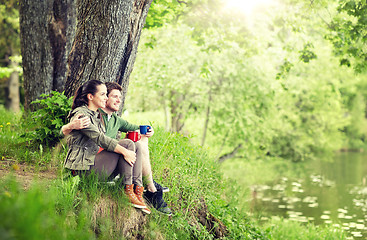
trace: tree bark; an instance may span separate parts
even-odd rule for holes
[[[77,25],[76,36],[68,60],[68,65],[69,69],[64,93],[68,96],[72,96],[78,87],[86,81],[94,79],[104,81],[113,81],[119,83],[123,88],[123,94],[122,107],[124,103],[129,81],[129,77],[132,70],[142,29],[152,0],[102,0],[98,1],[90,0],[79,0],[77,3]]]
[[[53,91],[62,91],[65,85],[67,70],[67,57],[75,34],[76,14],[74,0],[20,0],[20,34],[23,69],[24,86],[25,96],[25,110],[32,109],[31,102],[37,99],[42,94],[47,94]]]

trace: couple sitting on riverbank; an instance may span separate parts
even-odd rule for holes
[[[91,80],[79,87],[75,94],[71,111],[68,117],[70,122],[62,127],[62,133],[68,136],[68,144],[69,148],[65,162],[65,168],[70,170],[73,175],[88,175],[94,171],[102,182],[120,175],[122,179],[124,186],[124,191],[132,205],[147,214],[151,213],[150,209],[146,206],[144,199],[151,205],[159,211],[167,215],[171,215],[171,211],[163,199],[163,192],[169,191],[153,180],[149,155],[148,142],[148,138],[155,134],[152,126],[147,133],[141,135],[141,140],[134,142],[129,139],[116,140],[117,131],[125,132],[138,130],[140,126],[129,123],[115,114],[121,106],[121,86],[113,82],[108,82],[104,83],[97,80]],[[147,190],[144,192],[142,176],[147,177]]]

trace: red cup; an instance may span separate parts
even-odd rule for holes
[[[127,131],[126,137],[134,142],[136,142],[140,140],[141,139],[141,135],[138,133],[140,132],[130,131],[128,133]]]

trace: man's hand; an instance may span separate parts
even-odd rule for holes
[[[71,128],[73,129],[80,130],[78,129],[83,129],[89,126],[90,122],[90,118],[88,117],[83,117],[83,115],[82,114],[78,114],[73,120],[70,124],[71,124]]]
[[[149,130],[148,131],[145,135],[145,136],[149,138],[149,137],[153,136],[154,132],[154,129],[150,126]]]
[[[78,114],[71,122],[67,124],[62,127],[62,132],[65,136],[69,134],[70,134],[71,131],[75,129],[76,130],[84,129],[90,125],[90,121],[89,117],[83,117],[83,115],[82,114]]]

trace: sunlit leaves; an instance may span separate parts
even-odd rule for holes
[[[9,46],[13,47],[13,51],[19,48],[19,12],[17,8],[17,3],[14,1],[9,1],[5,3],[0,3],[0,58],[6,53],[11,54],[9,51]]]
[[[340,1],[339,8],[338,6],[339,15],[335,16],[329,27],[331,32],[326,37],[331,41],[335,48],[335,52],[341,59],[340,61],[341,65],[353,66],[357,72],[363,72],[367,70],[366,60],[367,58],[367,51],[365,47],[367,36],[367,6],[366,2],[361,0],[353,1],[346,0],[348,1]]]
[[[300,55],[300,60],[306,63],[310,62],[312,60],[317,58],[317,55],[314,53],[313,48],[314,48],[312,43],[308,43],[306,44],[305,44],[303,49],[299,51]]]
[[[170,0],[154,0],[151,5],[146,19],[145,28],[150,28],[161,27],[167,24],[171,24],[177,22],[180,16],[187,14],[190,11],[201,1],[199,0],[188,1]]]
[[[279,70],[277,74],[276,75],[276,79],[278,80],[285,77],[288,72],[289,74],[289,72],[293,66],[293,65],[288,59],[284,59],[282,64],[279,66]],[[285,87],[284,87],[285,89],[287,88]]]

